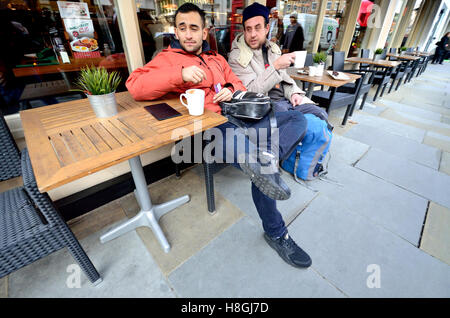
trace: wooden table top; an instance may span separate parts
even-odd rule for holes
[[[409,55],[401,55],[397,54],[387,53],[388,58],[389,57],[393,57],[399,59],[407,60],[411,60],[416,61],[414,60],[419,60],[421,57]]]
[[[356,63],[369,64],[377,66],[388,67],[395,67],[401,64],[402,63],[398,61],[380,60],[374,61],[373,59],[356,57],[352,57],[346,59],[347,62]]]
[[[433,53],[425,52],[405,52],[405,54],[410,55],[417,56],[426,57],[434,55]]]
[[[205,109],[204,115],[198,116],[190,116],[186,108],[180,103],[178,94],[163,100],[140,102],[135,101],[128,92],[116,93],[119,109],[119,114],[108,119],[100,119],[96,117],[87,99],[78,100],[24,111],[20,112],[26,142],[39,190],[45,192],[67,183],[149,151],[182,139],[184,133],[194,134],[224,123],[228,120],[221,115]],[[182,116],[176,117],[161,121],[157,120],[142,107],[153,104],[165,102],[180,112]],[[172,137],[172,131],[177,128],[182,128],[180,136]]]
[[[54,65],[39,66],[21,67],[13,68],[13,72],[16,77],[24,77],[29,76],[51,74],[63,72],[69,72],[80,71],[84,67],[93,65],[96,66],[102,66],[108,69],[112,69],[127,68],[126,57],[121,55],[116,57],[108,57],[94,58],[72,59],[70,64],[67,63]]]
[[[294,79],[313,83],[326,86],[333,87],[339,87],[360,78],[360,75],[342,72],[339,72],[348,76],[350,78],[347,80],[335,80],[328,74],[325,69],[322,76],[310,76],[297,73],[298,69],[294,68],[287,68],[287,72],[290,77]]]

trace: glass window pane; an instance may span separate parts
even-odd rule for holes
[[[124,79],[118,91],[126,90],[124,83],[128,75],[128,71],[119,30],[116,12],[112,0],[60,1],[22,1],[2,1],[0,8],[0,37],[6,50],[0,50],[0,106],[4,114],[12,114],[24,109],[43,106],[86,97],[82,92],[75,92],[71,90],[81,68],[90,65],[102,66],[110,70],[119,71]]]

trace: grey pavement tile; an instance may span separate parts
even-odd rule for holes
[[[383,179],[446,207],[450,207],[450,197],[449,193],[450,185],[450,176],[435,170],[377,149],[371,148],[365,156],[357,163],[356,167],[360,169],[368,172]]]
[[[382,126],[379,128],[362,124],[357,125],[347,132],[344,136],[379,149],[416,162],[437,170],[439,167],[439,163],[441,155],[441,150],[421,143],[411,139],[393,134],[384,131]]]
[[[362,124],[377,128],[382,127],[384,131],[393,134],[409,138],[419,142],[422,142],[426,132],[424,129],[422,129],[395,122],[384,118],[373,116],[365,115],[361,113],[358,113],[353,115],[353,120],[357,121],[360,124]]]
[[[288,298],[301,297],[346,297],[342,293],[321,276],[311,267],[307,269],[301,269],[295,268],[285,263],[274,250],[269,247],[262,236],[262,229],[250,222],[248,217],[245,217],[223,233],[210,244],[191,258],[169,275],[169,279],[177,294],[181,297],[248,297],[252,298],[265,297],[284,297]]]
[[[349,165],[352,165],[360,159],[368,150],[369,146],[365,144],[355,140],[340,135],[334,134],[332,140],[329,152],[332,159],[336,158],[343,161]],[[359,125],[355,125],[354,128],[358,126]]]
[[[102,230],[87,237],[80,242],[96,268],[102,277],[103,281],[98,286],[93,286],[81,270],[80,284],[81,288],[68,288],[66,282],[73,271],[67,272],[68,265],[77,264],[67,249],[61,250],[35,262],[9,275],[9,297],[22,297],[26,298],[43,297],[70,297],[172,297],[176,296],[149,253],[135,231],[130,232],[112,241],[102,244],[98,238],[107,230]]]
[[[262,224],[253,201],[251,191],[251,183],[249,178],[238,169],[230,165],[214,175],[215,190],[246,214],[250,216],[255,224]],[[291,222],[306,205],[313,199],[316,194],[303,186],[296,183],[292,176],[287,173],[283,173],[283,179],[291,190],[291,195],[290,199],[283,201],[277,201],[277,207],[287,224]],[[204,173],[201,166],[195,168],[196,173]]]
[[[350,297],[450,297],[450,267],[364,217],[350,211],[341,205],[339,201],[330,199],[323,195],[319,195],[289,227],[289,232],[311,256],[314,269],[322,276]],[[379,278],[379,288],[368,288],[375,287],[373,278]]]
[[[363,110],[361,110],[362,112],[377,116],[381,114],[384,110],[385,112],[386,107],[378,104],[371,103],[367,101],[366,102],[364,105],[364,106]],[[359,105],[361,104],[358,104],[357,109],[359,109]]]
[[[440,122],[442,117],[442,115],[438,113],[416,107],[410,106],[405,103],[399,103],[385,99],[380,102],[380,103],[399,112],[406,113],[414,116],[418,116],[425,119],[434,120]]]
[[[418,245],[427,207],[428,201],[421,197],[358,169],[347,165],[339,160],[331,159],[329,166],[329,172],[327,177],[332,180],[337,181],[340,185],[320,180],[310,182],[310,186],[320,191],[320,196],[324,195],[349,210],[358,214],[366,217],[375,223],[403,238],[414,245]]]

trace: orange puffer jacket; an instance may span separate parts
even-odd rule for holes
[[[221,109],[219,105],[213,102],[213,98],[216,93],[213,85],[220,83],[222,88],[227,87],[233,92],[237,90],[246,91],[245,87],[240,80],[232,71],[225,59],[214,51],[209,50],[208,44],[204,41],[202,53],[198,56],[187,52],[182,49],[178,41],[172,41],[171,45],[166,49],[161,52],[151,61],[144,66],[133,71],[126,82],[126,86],[133,97],[137,100],[154,100],[160,98],[170,92],[183,93],[188,89],[195,88],[205,90],[205,108],[215,112],[220,113]],[[198,84],[183,81],[181,73],[182,68],[191,66],[196,64],[206,72],[207,78]]]

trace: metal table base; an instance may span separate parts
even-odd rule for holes
[[[189,194],[159,205],[152,205],[140,158],[139,156],[129,159],[130,166],[134,183],[135,183],[136,189],[134,192],[137,200],[140,207],[140,211],[137,215],[118,226],[100,237],[100,241],[103,243],[107,242],[141,226],[147,226],[152,230],[163,249],[167,254],[170,250],[170,246],[161,229],[158,223],[161,216],[186,203],[190,200]]]

